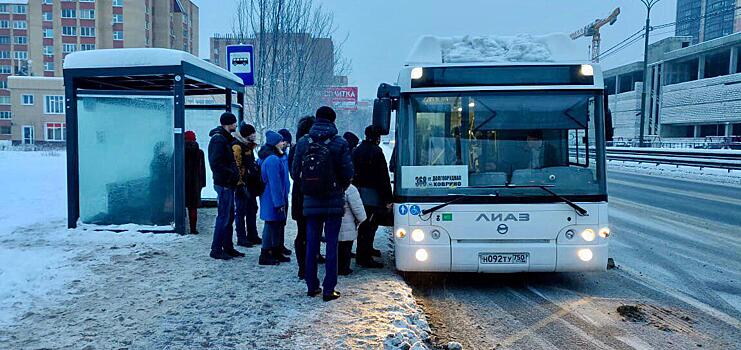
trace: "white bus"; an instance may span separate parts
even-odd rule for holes
[[[520,272],[603,271],[607,268],[609,238],[605,162],[605,105],[602,73],[597,65],[586,62],[542,62],[444,63],[440,56],[425,53],[433,62],[416,62],[401,69],[397,85],[381,84],[374,106],[373,124],[385,133],[391,129],[391,112],[396,111],[394,177],[394,235],[396,268],[401,271],[509,273]],[[427,37],[422,49],[429,51],[431,39]]]

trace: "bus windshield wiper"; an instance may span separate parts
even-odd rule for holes
[[[490,186],[471,186],[466,188],[483,189],[506,188],[539,188],[565,203],[574,209],[580,217],[588,215],[587,210],[568,199],[552,191],[547,187],[552,187],[552,185],[492,185]],[[461,195],[451,200],[422,211],[420,215],[426,215],[466,198],[477,197],[481,197],[481,195],[477,196],[465,195]]]

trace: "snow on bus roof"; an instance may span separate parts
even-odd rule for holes
[[[525,34],[513,36],[470,36],[448,37],[424,36],[418,39],[406,61],[406,65],[425,64],[499,62],[544,62],[579,61],[584,60],[583,52],[564,32],[538,36]]]
[[[184,51],[170,49],[156,48],[121,48],[119,49],[104,49],[84,51],[79,51],[69,54],[64,61],[64,69],[97,68],[118,68],[152,66],[176,66],[186,62],[194,65],[215,74],[239,83],[243,83],[239,77],[224,69]]]

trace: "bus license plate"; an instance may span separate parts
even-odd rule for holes
[[[479,260],[481,264],[527,264],[528,262],[529,253],[479,253]]]

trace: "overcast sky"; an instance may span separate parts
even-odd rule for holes
[[[621,7],[621,14],[614,25],[602,29],[602,51],[606,50],[637,31],[645,24],[645,8],[640,0],[621,0],[617,1],[595,0],[315,0],[328,11],[334,13],[337,30],[335,39],[340,40],[349,35],[343,49],[344,55],[352,60],[352,71],[349,78],[351,85],[359,86],[360,98],[373,98],[379,82],[394,82],[411,47],[419,36],[429,34],[442,36],[465,35],[489,35],[542,34],[556,32],[572,32],[597,18],[605,17],[616,7]],[[209,37],[214,33],[231,33],[235,0],[193,0],[200,8],[200,55],[207,58],[209,50]],[[619,53],[602,60],[603,70],[642,59],[643,40],[639,40]],[[651,13],[652,25],[658,25],[676,21],[676,0],[660,0]],[[674,34],[674,27],[655,30],[651,35],[651,42]],[[589,38],[582,38],[577,42],[583,47],[585,60],[588,56]]]

